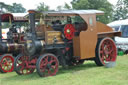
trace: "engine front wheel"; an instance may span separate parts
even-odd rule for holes
[[[55,55],[48,53],[46,54],[45,54],[39,57],[39,59],[37,61],[36,66],[37,72],[41,77],[45,77],[52,76],[56,75],[56,74],[58,71],[59,63],[57,57]]]
[[[29,62],[28,64],[29,60],[29,57],[22,54],[19,54],[16,58],[14,63],[14,67],[17,74],[20,75],[30,74],[34,72],[35,68],[28,68]]]
[[[95,59],[94,59],[96,64],[99,66],[101,66],[106,65],[104,64],[108,61],[116,61],[117,53],[117,51],[116,46],[114,42],[111,38],[105,37],[107,38],[104,38],[98,41],[96,48],[96,52],[95,50],[96,55]]]

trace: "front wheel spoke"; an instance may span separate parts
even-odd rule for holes
[[[46,66],[41,68],[40,69],[41,72],[45,72],[46,68]]]
[[[5,68],[6,66],[7,65],[2,65],[2,68]]]
[[[104,58],[107,59],[108,57],[107,58],[108,54],[104,54]]]
[[[2,61],[2,64],[6,65],[8,63],[6,61]]]
[[[104,47],[105,49],[104,45],[101,45],[101,48],[104,52]]]
[[[21,64],[18,64],[17,67],[22,66],[23,66],[22,62]]]
[[[5,60],[6,64],[8,62],[6,58]]]
[[[104,56],[103,57],[102,55],[101,60],[104,61]]]
[[[42,67],[47,65],[47,62],[43,61],[42,62],[40,65]]]
[[[46,69],[48,70],[48,75],[52,74],[51,73],[50,69]]]
[[[6,63],[11,63],[11,60],[10,60]]]
[[[50,67],[54,70],[55,70],[57,65],[53,66]]]
[[[9,61],[9,65],[12,65],[14,63],[10,62]]]
[[[56,60],[52,60],[48,63],[51,64],[54,62],[56,62]]]
[[[47,64],[48,60],[48,56],[46,56],[45,61]]]
[[[111,45],[107,45],[107,48],[111,48]]]
[[[101,55],[101,59],[104,63],[104,58],[106,57],[104,53]]]
[[[100,53],[103,54],[105,52],[102,50],[100,50]]]
[[[20,70],[21,71],[25,70],[24,69],[24,66],[22,66]]]
[[[5,62],[0,65],[7,65],[7,63]]]
[[[110,54],[113,52],[113,49],[112,49],[107,53]]]
[[[28,69],[26,69],[26,72],[29,73],[31,71]]]
[[[111,60],[110,56],[106,58],[106,61],[110,61]]]

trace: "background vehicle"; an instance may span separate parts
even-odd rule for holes
[[[121,20],[112,22],[107,25],[111,27],[116,31],[121,31],[122,32],[122,36],[118,37],[115,37],[115,41],[119,52],[122,51],[127,54],[128,54],[128,19],[124,20]]]
[[[24,34],[25,33],[21,32],[20,26],[21,27],[20,25],[22,25],[22,22],[28,22],[28,20],[24,18],[23,19],[24,13],[22,16],[18,16],[14,14],[8,13],[1,13],[0,16],[0,71],[4,73],[13,71],[14,67],[14,57],[17,56],[17,55],[20,51],[21,47],[22,48],[24,41],[25,43],[24,38]],[[4,32],[4,38],[3,35],[3,31],[2,29],[6,30],[6,32]],[[9,27],[8,29],[4,28],[4,26],[7,27],[5,26]],[[18,28],[17,26],[18,24]]]
[[[115,32],[109,27],[101,23],[96,21],[96,15],[102,15],[103,13],[102,11],[94,10],[71,10],[63,11],[45,12],[41,13],[33,10],[29,10],[30,28],[30,32],[26,33],[27,40],[24,47],[25,47],[23,52],[17,56],[15,61],[14,64],[16,73],[20,75],[33,73],[36,68],[38,74],[42,77],[51,76],[55,75],[58,71],[59,65],[61,65],[64,67],[81,64],[86,60],[94,60],[97,65],[99,66],[103,66],[108,61],[116,61],[117,53],[115,44],[113,40],[114,36],[121,36],[121,32]],[[39,26],[35,26],[35,15],[37,19],[38,18],[42,17],[40,21],[42,21]]]

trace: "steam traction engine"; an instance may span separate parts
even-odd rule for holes
[[[26,34],[27,40],[24,47],[25,47],[23,53],[19,54],[16,58],[15,62],[14,63],[16,73],[20,75],[24,74],[28,74],[32,73],[36,69],[38,74],[42,77],[51,76],[55,75],[58,71],[59,65],[66,67],[68,66],[81,64],[86,60],[94,60],[97,65],[100,66],[104,66],[106,61],[116,61],[117,53],[115,44],[112,37],[119,36],[122,34],[119,32],[115,32],[109,27],[101,23],[96,21],[96,15],[100,15],[104,13],[102,11],[94,10],[77,10],[49,12],[40,13],[32,10],[29,11],[30,26],[31,30],[30,32]],[[42,20],[42,25],[41,22],[39,26],[35,26],[35,16],[39,15],[40,14],[43,19]]]
[[[15,25],[14,24],[14,23],[18,22],[22,23],[20,22],[24,22],[28,21],[22,18],[24,17],[19,16],[15,16],[14,18],[13,14],[7,13],[2,13],[4,14],[0,14],[0,70],[2,73],[11,72],[13,71],[14,67],[14,56],[18,56],[17,55],[20,51],[21,47],[22,48],[24,41],[23,37],[24,37],[23,33],[19,32],[19,34],[17,31],[18,27],[17,29]],[[11,24],[12,26],[10,27],[8,32],[7,33],[7,39],[3,39],[2,36],[3,36],[2,33],[2,24],[3,22],[7,22]],[[13,22],[13,25],[12,23]]]

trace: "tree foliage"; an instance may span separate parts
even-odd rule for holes
[[[71,8],[71,6],[69,4],[65,3],[64,8],[65,9],[70,10]]]
[[[49,6],[45,5],[43,1],[42,3],[39,3],[38,7],[37,5],[37,10],[40,11],[48,11],[49,10]]]
[[[4,2],[0,2],[0,11],[3,13],[9,12],[14,13],[23,13],[27,10],[22,6],[22,4],[13,3],[12,5],[5,4]],[[3,23],[2,28],[6,28],[10,27],[10,24],[8,23]]]
[[[97,19],[102,22],[104,23],[108,23],[108,22],[112,21],[113,7],[112,9],[113,6],[106,0],[74,0],[71,2],[73,9],[81,10],[79,9],[93,9],[100,10],[105,12],[105,15],[103,16],[98,16]]]
[[[0,9],[2,12],[6,12],[19,13],[23,13],[27,10],[22,6],[22,4],[13,3],[12,5],[5,4],[4,2],[0,2]]]
[[[26,10],[22,5],[22,4],[13,3],[11,7],[10,5],[8,8],[8,11],[14,13],[22,13],[26,12]]]
[[[128,18],[128,0],[118,0],[118,1],[115,7],[114,18],[114,20],[124,19]]]
[[[57,6],[56,10],[60,11],[65,9],[64,8],[64,7],[60,5],[58,6]]]
[[[0,10],[3,11],[6,9],[7,9],[8,5],[2,2],[0,2]]]
[[[66,3],[63,5],[56,6],[58,7],[56,8],[58,11],[65,10],[71,10],[72,9],[70,5],[67,3]]]

